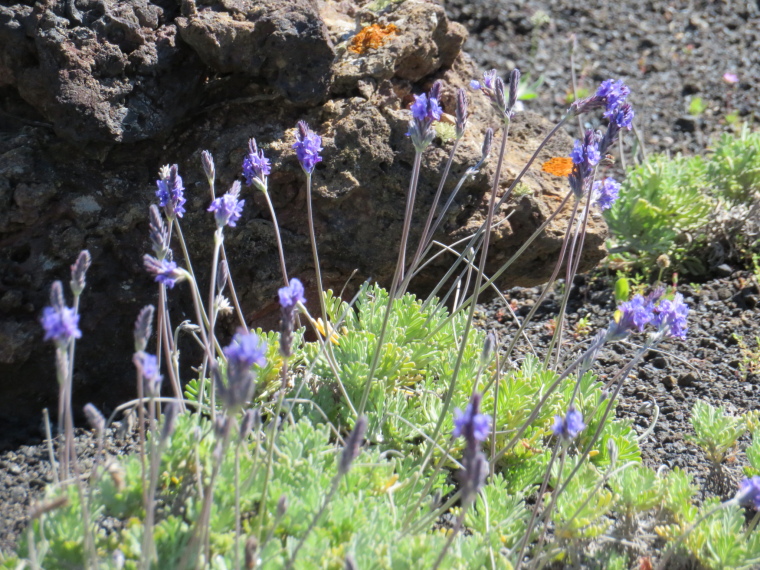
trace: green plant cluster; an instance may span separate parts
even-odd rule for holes
[[[555,463],[543,502],[557,501],[550,520],[556,539],[551,548],[552,560],[595,568],[629,568],[632,561],[623,548],[590,555],[589,545],[605,536],[634,541],[645,522],[671,544],[716,503],[693,506],[698,490],[690,476],[679,470],[662,474],[642,465],[637,437],[628,421],[602,415],[603,385],[589,372],[578,382],[571,376],[548,400],[519,441],[495,466],[495,473],[465,517],[466,533],[459,535],[442,568],[514,567],[516,547],[526,534],[531,505],[525,500],[537,491],[550,460],[552,416],[565,410],[577,385],[575,404],[589,426],[564,452],[562,465]],[[394,302],[393,323],[378,369],[378,388],[371,391],[368,404],[373,445],[366,447],[340,485],[339,491],[299,551],[299,568],[340,568],[349,554],[360,568],[431,568],[449,533],[446,499],[455,488],[449,476],[462,452],[460,442],[451,440],[432,463],[424,463],[420,444],[433,427],[443,389],[439,379],[452,371],[452,354],[448,347],[462,323],[456,318],[446,324],[446,309],[428,309],[409,293]],[[279,433],[262,518],[261,504],[269,442],[267,425],[228,449],[221,461],[209,518],[209,568],[231,568],[235,559],[235,463],[238,456],[243,537],[255,537],[257,568],[282,568],[329,491],[340,456],[333,427],[350,423],[317,342],[300,343],[292,361],[299,363],[292,397],[305,385],[314,404],[293,404]],[[194,414],[183,414],[160,459],[155,536],[158,568],[180,568],[202,504],[200,492],[218,461],[218,437],[208,419]],[[89,509],[96,521],[95,550],[104,567],[120,559],[126,568],[140,568],[144,516],[142,472],[139,455],[111,460],[90,476]],[[389,296],[382,288],[369,286],[361,293],[354,309],[327,293],[331,319],[344,323],[331,347],[350,398],[356,399],[367,373],[371,345]],[[68,504],[38,518],[20,544],[18,555],[27,558],[32,548],[42,567],[82,567],[85,555],[83,519],[77,486],[65,488]],[[690,530],[681,548],[707,568],[749,568],[760,559],[760,542],[757,531],[744,540],[742,508],[731,506]],[[495,445],[501,448],[515,430],[527,422],[539,395],[558,378],[537,359],[528,356],[521,366],[498,380],[498,389],[487,391],[481,409],[492,413],[497,427]],[[754,414],[734,418],[704,403],[697,403],[693,411],[694,440],[716,462],[723,461],[742,433],[758,422]],[[464,378],[477,379],[483,335],[478,332],[469,348]],[[751,473],[760,473],[760,431],[747,451]],[[457,386],[454,402],[463,408],[475,386],[466,381]],[[599,427],[601,436],[586,460],[579,455]],[[271,364],[260,372],[265,386],[277,369]],[[14,569],[17,559],[9,556],[0,567]],[[269,333],[270,347],[277,345],[277,333]],[[570,481],[556,498],[551,491]],[[199,393],[191,386],[187,394],[191,400]],[[51,487],[47,500],[62,492]],[[106,529],[104,520],[119,521]]]
[[[704,250],[716,236],[715,220],[719,213],[743,206],[745,211],[756,202],[760,188],[760,132],[752,132],[745,124],[738,135],[724,134],[708,157],[694,157],[654,155],[628,173],[622,185],[619,198],[604,215],[612,234],[612,251],[622,254],[629,267],[648,273],[657,273],[657,258],[667,254],[673,271],[697,275],[703,274],[708,268],[704,262]],[[748,263],[756,243],[748,243],[737,233],[733,238],[737,249],[747,250],[744,254]]]

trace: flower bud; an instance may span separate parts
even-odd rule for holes
[[[516,68],[512,70],[510,75],[509,92],[509,97],[507,106],[510,116],[513,114],[513,110],[515,106],[517,101],[517,97],[518,89],[520,78],[520,70]]]
[[[457,92],[456,103],[456,138],[459,139],[464,135],[468,120],[468,101],[465,89],[460,88]]]
[[[346,440],[344,448],[341,455],[338,471],[341,476],[347,474],[350,469],[353,462],[360,453],[360,449],[367,427],[367,420],[366,416],[362,415],[358,417],[354,428]]]
[[[57,311],[62,311],[66,306],[64,297],[63,292],[63,287],[61,281],[56,281],[51,285],[50,294],[50,303],[53,308]]]
[[[481,154],[481,158],[480,163],[484,162],[488,157],[490,153],[492,147],[493,141],[493,131],[490,127],[486,132],[484,138]]]
[[[91,403],[87,403],[84,407],[85,416],[91,428],[96,432],[98,436],[101,436],[105,429],[106,425],[106,420],[99,410]]]
[[[91,256],[88,250],[83,250],[80,253],[75,263],[71,267],[71,276],[70,288],[75,296],[79,296],[85,288],[85,279],[86,273],[91,264]]]
[[[201,156],[201,160],[204,172],[210,185],[213,184],[215,179],[215,166],[212,154],[207,150],[203,150]]]
[[[152,322],[155,308],[151,305],[143,307],[137,317],[134,330],[135,352],[141,352],[145,350],[152,333]]]
[[[176,425],[176,420],[179,413],[179,406],[177,402],[173,401],[166,406],[164,413],[164,420],[161,433],[160,440],[162,442],[166,441],[174,432]]]

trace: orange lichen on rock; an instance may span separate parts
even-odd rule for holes
[[[374,24],[364,27],[361,31],[354,36],[348,49],[353,52],[361,55],[371,48],[376,49],[383,45],[388,38],[397,32],[397,27],[392,23],[387,26],[382,26],[378,24]]]
[[[567,176],[572,172],[573,164],[571,157],[554,157],[542,164],[542,171],[546,172],[555,176]]]

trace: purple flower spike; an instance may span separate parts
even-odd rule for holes
[[[630,89],[620,80],[608,79],[601,84],[594,95],[574,102],[571,106],[570,111],[576,116],[581,115],[599,108],[605,108],[604,116],[612,121],[617,110],[624,102],[627,97],[630,93]]]
[[[422,94],[418,95],[414,95],[415,100],[410,109],[412,113],[412,119],[409,124],[409,129],[406,135],[410,137],[414,146],[416,151],[420,154],[431,143],[435,136],[435,131],[432,125],[442,117],[442,111],[439,102],[435,95],[440,93],[442,86],[441,82],[436,81],[430,91],[430,95]]]
[[[184,197],[184,188],[182,179],[178,173],[178,166],[175,164],[170,166],[166,165],[161,168],[159,174],[161,179],[157,180],[158,188],[156,192],[160,206],[164,208],[167,216],[171,220],[177,217],[183,217],[185,212],[184,205],[186,201]]]
[[[139,371],[142,375],[146,394],[154,397],[160,395],[160,390],[163,378],[159,370],[157,356],[141,351],[134,354],[133,361]]]
[[[472,80],[470,83],[471,88],[482,91],[487,96],[490,101],[491,105],[502,118],[503,120],[508,121],[513,117],[515,110],[515,106],[517,99],[517,88],[519,80],[519,70],[516,69],[511,72],[510,77],[509,98],[505,97],[503,80],[497,76],[495,68],[484,73],[482,82]]]
[[[592,166],[596,165],[600,160],[600,153],[594,144],[585,144],[578,140],[574,140],[574,147],[570,154],[573,163],[578,165],[585,164]]]
[[[305,304],[304,289],[303,285],[299,279],[294,278],[290,280],[289,286],[278,289],[279,303],[283,309],[291,310],[300,302]]]
[[[624,128],[631,130],[632,126],[632,122],[635,114],[631,105],[626,102],[618,107],[612,117],[612,119],[619,128]]]
[[[147,271],[155,276],[155,281],[165,285],[172,289],[176,283],[186,278],[187,274],[185,271],[178,267],[176,263],[170,260],[158,260],[149,254],[145,254],[143,259],[144,266]]]
[[[579,197],[583,195],[590,187],[594,167],[601,159],[598,141],[595,132],[588,128],[585,134],[583,142],[576,140],[573,149],[570,154],[573,164],[573,168],[571,173],[568,178],[572,191]]]
[[[279,300],[281,307],[281,322],[280,351],[283,356],[287,358],[292,355],[293,332],[295,316],[295,310],[298,303],[305,303],[304,290],[303,285],[299,279],[295,278],[290,280],[289,285],[278,290]]]
[[[595,203],[599,209],[603,211],[611,208],[619,196],[620,185],[614,178],[608,177],[602,181],[598,181],[593,184],[593,191],[596,197],[596,201]]]
[[[316,164],[323,161],[319,153],[322,149],[322,141],[320,137],[310,129],[307,123],[303,121],[299,121],[297,131],[297,142],[292,145],[292,148],[296,150],[297,157],[304,171],[309,175],[312,173]]]
[[[45,332],[44,341],[53,340],[58,346],[63,347],[67,346],[71,340],[81,338],[81,332],[78,327],[79,319],[79,315],[75,313],[74,309],[65,306],[58,308],[50,306],[44,308],[41,322]]]
[[[596,93],[595,96],[603,100],[606,107],[604,115],[608,119],[612,120],[617,110],[624,102],[630,93],[630,89],[620,80],[608,79],[601,84]]]
[[[566,441],[570,441],[576,437],[581,431],[587,427],[583,420],[582,414],[571,406],[564,419],[561,415],[554,416],[554,425],[552,428],[554,435],[563,439]]]
[[[207,211],[214,212],[217,228],[221,228],[227,225],[235,228],[236,222],[240,219],[245,200],[238,200],[240,192],[241,185],[239,181],[235,181],[229,191],[221,197],[214,199]]]
[[[260,367],[266,366],[266,343],[255,334],[242,330],[234,335],[232,343],[224,349],[224,353],[227,358],[230,365],[234,363],[249,369],[254,363]]]
[[[414,95],[415,99],[415,103],[411,107],[411,109],[414,120],[421,122],[427,121],[431,122],[440,120],[442,113],[441,107],[435,98],[428,98],[424,93],[419,95]]]
[[[454,411],[454,425],[453,436],[458,437],[463,436],[468,442],[473,441],[484,441],[488,437],[491,427],[491,416],[487,414],[483,414],[479,413],[479,409],[481,397],[480,394],[474,394],[463,413],[458,407]]]
[[[243,174],[246,179],[246,185],[256,185],[260,191],[267,192],[267,178],[271,172],[270,161],[264,155],[263,150],[257,148],[255,139],[251,138],[249,142],[249,153],[244,160],[243,165]]]
[[[655,309],[655,316],[652,323],[659,328],[658,329],[667,331],[668,336],[685,339],[687,330],[688,307],[684,302],[683,297],[680,293],[676,293],[672,301],[667,299],[662,300]]]
[[[620,304],[615,314],[614,319],[607,332],[606,341],[616,341],[626,338],[633,330],[643,331],[646,325],[655,320],[655,304],[662,294],[662,289],[657,289],[645,297],[641,295],[637,295],[629,301]]]
[[[740,484],[740,488],[736,495],[736,500],[743,506],[752,508],[755,510],[760,510],[760,476],[752,476],[754,477],[744,479]]]

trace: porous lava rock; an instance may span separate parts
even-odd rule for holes
[[[105,411],[134,395],[132,326],[139,308],[156,299],[156,286],[142,268],[142,254],[149,251],[147,211],[155,199],[155,182],[160,165],[177,162],[186,188],[187,212],[181,224],[202,289],[207,287],[214,217],[206,212],[211,196],[199,159],[205,148],[215,157],[218,194],[240,177],[248,139],[254,135],[273,165],[269,185],[282,234],[289,274],[303,279],[314,302],[314,272],[307,229],[305,180],[292,149],[296,122],[304,118],[323,138],[324,158],[314,171],[314,216],[326,289],[341,290],[354,272],[347,293],[369,276],[386,286],[393,274],[414,152],[406,134],[413,94],[428,90],[435,79],[444,81],[442,101],[447,121],[454,112],[454,91],[479,73],[462,49],[465,29],[447,19],[439,3],[419,0],[391,3],[377,11],[348,2],[228,0],[175,3],[167,1],[53,0],[0,7],[0,325],[0,403],[1,433],[11,434],[9,423],[38,418],[42,407],[57,408],[52,346],[43,344],[39,318],[53,280],[69,281],[69,267],[81,249],[88,249],[94,258],[80,306],[83,337],[78,343],[73,392],[76,410],[89,400]],[[272,220],[262,194],[244,186],[245,210],[237,227],[225,230],[225,242],[234,282],[250,324],[272,326],[277,320],[276,289],[282,285]],[[540,171],[539,164],[551,156],[567,156],[572,141],[561,133],[547,145],[515,194],[499,210],[498,219],[509,218],[493,231],[487,271],[495,271],[553,211],[568,190],[566,181]],[[495,166],[494,155],[462,187],[435,238],[452,244],[483,224]],[[497,285],[536,285],[549,278],[570,214],[566,208]],[[498,195],[502,195],[552,126],[538,116],[523,112],[512,123]],[[481,93],[470,93],[470,128],[458,147],[444,191],[446,197],[463,173],[479,160],[484,129],[495,125],[492,111]],[[415,246],[453,142],[437,139],[424,155],[410,243]],[[605,224],[592,217],[579,270],[588,269],[604,255]],[[173,326],[194,318],[187,283],[171,291],[170,304]],[[412,291],[429,292],[453,259],[443,254],[412,282]],[[392,30],[376,48],[351,50],[354,36],[370,23]],[[182,343],[182,368],[196,363],[192,342]],[[234,320],[221,322],[223,337],[234,330]]]

